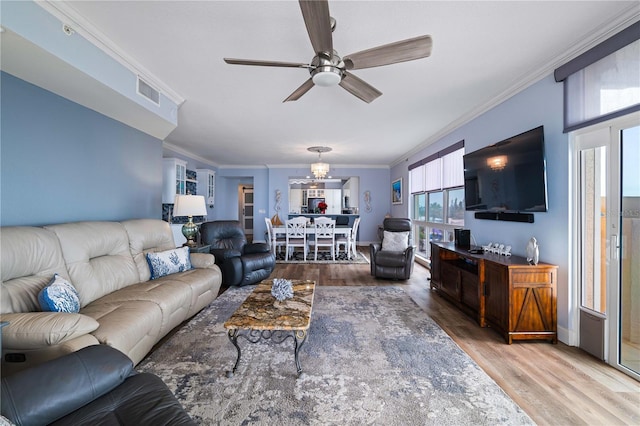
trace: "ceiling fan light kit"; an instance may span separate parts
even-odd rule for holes
[[[296,101],[315,85],[327,87],[338,85],[365,102],[370,103],[383,93],[348,71],[387,65],[424,58],[430,56],[432,47],[432,38],[428,35],[421,36],[384,45],[365,50],[346,56],[342,59],[333,48],[332,32],[336,27],[336,20],[329,15],[328,0],[299,0],[300,6],[307,30],[315,55],[310,64],[272,61],[223,58],[227,64],[281,67],[295,67],[308,69],[312,76],[283,101]]]

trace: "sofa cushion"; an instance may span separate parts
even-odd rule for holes
[[[100,327],[92,333],[100,343],[116,348],[129,356],[136,365],[144,358],[158,340],[160,336],[160,329],[163,318],[162,312],[158,304],[148,301],[139,301],[135,300],[116,302],[105,302],[101,299],[82,309],[82,313],[95,319],[100,323]]]
[[[4,348],[21,349],[36,349],[59,344],[90,333],[98,329],[99,325],[96,320],[84,314],[48,312],[16,313],[2,315],[2,321],[8,321],[9,325],[2,329],[2,343]]]
[[[42,311],[49,312],[57,312],[78,313],[80,309],[80,302],[78,292],[69,281],[61,277],[55,273],[48,285],[41,290],[38,295],[38,299]]]
[[[168,275],[179,272],[183,272],[192,268],[190,258],[189,247],[181,247],[183,248],[173,249],[156,253],[147,253],[146,257],[148,262],[152,280]]]
[[[408,243],[409,231],[401,232],[396,232],[384,231],[383,235],[382,246],[382,251],[405,251],[408,247]]]
[[[46,228],[54,232],[58,237],[69,275],[80,296],[81,306],[85,306],[96,299],[120,289],[139,282],[139,273],[130,251],[128,234],[122,224],[115,222],[77,222],[71,223],[47,226]]]
[[[2,281],[0,296],[0,313],[39,311],[38,293],[48,282],[55,272],[65,278],[69,278],[58,239],[54,233],[45,229],[25,226],[23,227],[2,227],[0,242],[0,273]]]
[[[176,247],[170,225],[166,222],[158,219],[136,219],[122,222],[123,225],[129,237],[130,250],[139,272],[139,281],[144,282],[150,280],[150,271],[146,256],[147,253],[159,252],[175,248]]]

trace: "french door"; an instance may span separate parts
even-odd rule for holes
[[[576,213],[574,248],[575,254],[574,271],[578,283],[579,347],[635,377],[640,378],[640,155],[640,115],[635,114],[575,132],[573,136],[575,173],[574,178],[574,205]]]

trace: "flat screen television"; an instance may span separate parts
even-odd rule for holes
[[[465,197],[466,211],[511,212],[547,212],[547,195],[546,172],[543,125],[536,128],[465,155],[463,159],[464,165]]]

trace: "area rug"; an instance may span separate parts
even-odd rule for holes
[[[276,263],[316,263],[325,264],[329,263],[346,264],[368,264],[369,261],[365,255],[358,251],[350,260],[347,256],[346,252],[342,251],[336,257],[335,261],[333,260],[330,252],[318,252],[318,260],[315,260],[315,255],[313,251],[309,251],[305,260],[304,253],[297,251],[287,260],[285,254],[284,249],[281,253],[276,253]]]
[[[317,287],[308,339],[299,354],[303,373],[297,377],[291,338],[280,345],[270,340],[252,344],[240,338],[242,357],[235,375],[226,377],[236,359],[236,350],[228,339],[223,324],[255,286],[228,290],[177,332],[138,366],[138,370],[155,373],[163,379],[196,422],[203,425],[419,425],[523,425],[534,423],[473,360],[461,350],[445,332],[423,312],[400,287]]]

